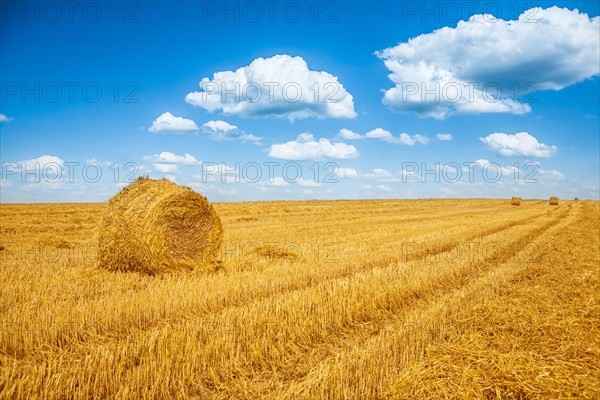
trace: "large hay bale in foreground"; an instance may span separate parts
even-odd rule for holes
[[[165,272],[198,269],[211,270],[217,268],[217,260],[222,238],[222,229],[220,220],[212,206],[205,197],[188,188],[181,187],[165,179],[157,180],[146,178],[138,178],[135,182],[126,187],[111,199],[105,209],[99,230],[98,241],[98,261],[99,267],[111,270],[144,272],[153,275]]]
[[[512,197],[511,201],[511,205],[515,205],[520,206],[521,204],[521,200],[523,200],[519,197]]]
[[[549,205],[558,205],[559,203],[559,198],[554,196],[552,196],[549,201]]]

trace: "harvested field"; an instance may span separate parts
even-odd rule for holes
[[[293,201],[213,204],[223,226],[222,266],[218,271],[179,271],[153,276],[138,272],[114,271],[97,268],[95,234],[105,204],[0,205],[0,315],[0,398],[223,399],[416,399],[515,399],[598,398],[600,394],[600,202],[564,200],[550,208],[547,200],[524,200],[515,208],[506,200],[460,200]]]

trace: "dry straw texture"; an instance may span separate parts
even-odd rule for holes
[[[0,399],[86,400],[91,399],[133,399],[290,400],[361,399],[491,400],[600,399],[600,251],[600,201],[564,201],[549,211],[547,201],[528,200],[515,208],[505,199],[463,199],[214,203],[225,232],[221,256],[228,272],[165,274],[159,277],[89,268],[96,248],[87,246],[98,225],[104,204],[0,204],[0,238],[6,249],[0,252]],[[32,252],[39,242],[62,246],[56,238],[64,238],[73,248],[55,248],[43,254]]]
[[[215,269],[222,238],[222,229],[220,220],[212,206],[205,197],[188,188],[179,186],[165,179],[157,180],[146,178],[138,178],[134,183],[126,187],[111,199],[105,209],[100,226],[98,240],[98,262],[100,267],[110,270],[135,271],[153,275],[165,272],[199,269]]]
[[[512,197],[511,201],[511,205],[521,205],[521,200],[523,200],[519,197]]]
[[[555,196],[551,196],[553,197],[550,197],[549,204],[552,205],[558,205],[559,203],[559,198]]]

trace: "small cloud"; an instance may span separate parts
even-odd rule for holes
[[[175,164],[158,163],[154,163],[153,166],[158,172],[165,173],[178,173],[179,171],[178,166]]]
[[[4,123],[13,121],[13,118],[8,117],[6,114],[2,113],[0,113],[0,123]]]
[[[211,120],[202,125],[204,131],[209,134],[210,138],[216,141],[235,140],[239,140],[243,142],[253,142],[258,143],[263,139],[256,136],[239,130],[237,126],[222,120]]]
[[[304,187],[317,187],[321,184],[313,180],[306,180],[300,177],[296,183],[297,184]]]
[[[565,175],[559,171],[555,170],[546,170],[539,168],[538,171],[542,177],[552,179],[556,179],[560,180],[565,179]]]
[[[353,168],[345,168],[341,167],[336,170],[336,175],[341,178],[352,178],[359,177],[359,173]]]
[[[194,121],[189,119],[185,119],[181,117],[176,117],[169,112],[165,112],[156,119],[148,130],[154,133],[187,133],[196,132],[200,129]]]
[[[354,140],[363,139],[364,137],[357,133],[345,128],[342,128],[338,133],[338,137],[342,139],[349,140]]]
[[[377,169],[373,169],[372,173],[368,173],[363,176],[366,178],[377,178],[375,179],[384,178],[388,178],[393,176],[393,174],[388,171],[384,169],[376,168]]]
[[[372,139],[377,139],[389,143],[407,145],[412,146],[418,143],[421,144],[426,144],[430,141],[428,137],[418,134],[412,136],[406,133],[401,133],[397,138],[390,132],[381,128],[376,128],[362,135],[344,128],[338,132],[338,138],[349,140]]]
[[[239,129],[238,128],[237,126],[230,124],[225,121],[219,120],[212,120],[207,122],[202,126],[212,131],[223,132],[227,132],[235,130]]]
[[[53,180],[60,180],[65,161],[59,157],[51,155],[43,155],[36,158],[24,160],[17,162],[3,162],[0,166],[3,171],[11,171],[6,175],[19,171],[23,171],[27,173],[25,176],[30,174],[37,175],[43,174],[47,177],[51,176]]]
[[[354,146],[343,143],[331,143],[328,139],[322,138],[316,141],[311,133],[306,132],[297,136],[296,140],[280,144],[275,144],[271,146],[268,153],[270,157],[291,160],[306,160],[329,159],[349,159],[358,157],[359,153]]]
[[[275,177],[271,180],[266,182],[265,184],[269,186],[274,186],[279,187],[288,186],[291,184],[284,179],[285,178],[279,177]]]
[[[165,163],[187,165],[199,165],[200,163],[195,157],[187,153],[183,156],[178,155],[171,152],[164,151],[158,154],[151,155],[147,155],[143,157],[144,160],[157,163]]]
[[[87,164],[96,164],[101,166],[110,167],[114,165],[114,163],[109,161],[100,162],[98,161],[94,158],[90,159],[86,159],[85,162]]]
[[[364,178],[372,179],[376,180],[380,182],[401,182],[401,175],[396,175],[384,169],[376,168],[371,172],[363,175]]]
[[[557,152],[557,147],[553,145],[551,146],[541,143],[533,136],[526,132],[520,132],[513,135],[502,133],[493,133],[480,140],[484,143],[493,151],[500,156],[507,157],[541,157],[545,158],[553,156]]]
[[[402,133],[401,132],[399,140],[395,142],[402,144],[409,145],[411,146],[417,144],[417,143],[425,145],[429,142],[429,138],[425,136],[417,134],[413,135],[412,137],[406,133]]]
[[[374,187],[379,191],[384,192],[388,192],[392,190],[391,188],[385,185],[378,185]]]
[[[453,140],[453,136],[450,134],[444,134],[438,133],[436,136],[437,139],[441,141],[451,141]]]

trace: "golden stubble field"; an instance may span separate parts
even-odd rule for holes
[[[510,206],[510,200],[471,200],[259,202],[215,204],[224,226],[223,269],[212,273],[190,272],[156,276],[100,270],[95,267],[95,235],[103,204],[0,205],[0,398],[35,399],[205,399],[523,399],[600,398],[600,253],[600,209],[598,201],[562,201],[555,207],[546,201],[523,201],[521,206]]]

